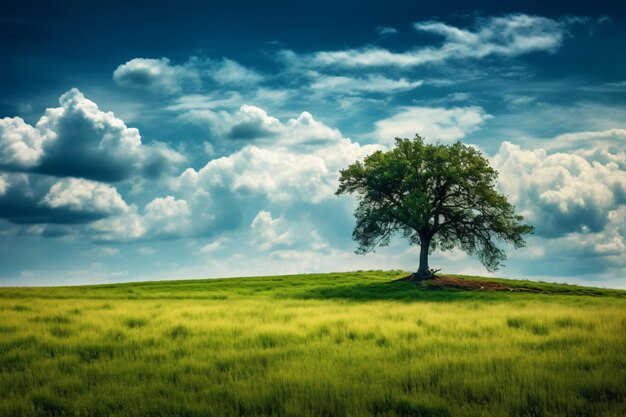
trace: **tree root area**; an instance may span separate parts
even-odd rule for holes
[[[417,280],[414,274],[413,274],[401,279],[417,282],[426,282],[429,286],[447,289],[458,289],[472,291],[497,291],[522,292],[541,293],[541,290],[521,287],[512,287],[498,282],[475,280],[469,280],[456,277],[442,276],[437,276],[431,279],[427,279]]]

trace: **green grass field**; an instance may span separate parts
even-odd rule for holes
[[[507,285],[527,286],[545,293],[469,291],[436,288],[397,280],[406,272],[363,272],[235,279],[178,281],[56,288],[0,288],[0,416],[510,416],[626,416],[626,292],[549,284],[516,282]]]

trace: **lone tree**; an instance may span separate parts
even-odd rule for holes
[[[372,251],[378,246],[388,246],[391,235],[399,232],[413,244],[421,245],[419,267],[413,278],[422,279],[433,277],[434,273],[428,266],[428,255],[436,249],[446,251],[457,247],[471,255],[477,255],[484,266],[490,271],[497,270],[506,258],[505,252],[496,246],[495,241],[509,242],[517,249],[525,245],[523,234],[532,233],[534,227],[522,223],[523,217],[515,214],[514,208],[503,195],[496,191],[497,173],[478,150],[458,142],[451,145],[428,144],[417,134],[414,140],[396,138],[395,148],[387,152],[378,151],[366,157],[362,163],[358,161],[340,171],[339,187],[335,195],[357,193],[358,205],[355,211],[356,223],[352,236],[359,246],[356,253],[363,254]]]

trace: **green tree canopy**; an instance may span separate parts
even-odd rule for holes
[[[419,269],[416,274],[417,279],[432,276],[428,264],[428,254],[437,249],[444,251],[458,248],[471,255],[476,255],[489,271],[497,270],[506,258],[505,252],[497,246],[497,242],[510,243],[516,248],[524,247],[523,235],[533,232],[533,227],[522,223],[524,217],[515,214],[515,210],[504,195],[496,191],[497,173],[477,149],[458,142],[451,145],[438,144],[427,144],[417,135],[413,140],[396,138],[395,148],[386,152],[378,151],[366,157],[363,162],[357,161],[340,171],[339,187],[335,194],[357,194],[358,205],[355,211],[356,223],[352,237],[358,244],[357,253],[363,254],[373,250],[378,246],[388,246],[392,234],[401,233],[412,244],[421,245]]]

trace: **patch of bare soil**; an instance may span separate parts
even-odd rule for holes
[[[430,286],[442,288],[453,288],[471,291],[498,291],[521,292],[525,292],[540,293],[540,290],[521,287],[512,287],[498,282],[475,280],[468,280],[456,277],[436,276],[435,278],[427,280],[426,281]],[[403,279],[411,279],[413,276],[410,276]]]

